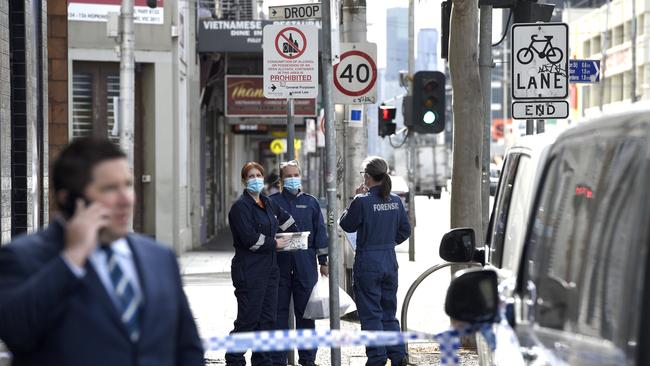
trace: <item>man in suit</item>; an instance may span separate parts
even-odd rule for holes
[[[77,365],[81,366],[150,365],[203,365],[203,351],[194,320],[183,290],[175,254],[152,239],[129,232],[134,202],[133,181],[126,155],[107,139],[83,138],[74,141],[61,153],[54,165],[52,173],[54,197],[64,216],[37,233],[20,237],[0,249],[0,337],[13,353],[13,365]]]

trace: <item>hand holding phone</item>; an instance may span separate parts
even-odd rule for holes
[[[95,249],[98,243],[98,238],[100,230],[110,224],[110,211],[103,204],[96,202],[86,205],[85,199],[77,198],[75,205],[74,214],[68,219],[65,229],[65,247],[63,254],[70,262],[80,267],[84,266],[87,258]]]
[[[358,194],[363,194],[367,192],[368,190],[364,183],[361,183],[356,189],[355,193]]]

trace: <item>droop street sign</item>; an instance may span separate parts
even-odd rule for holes
[[[304,4],[284,6],[269,6],[269,19],[276,20],[289,20],[308,19],[321,18],[321,3],[314,3],[310,4]]]

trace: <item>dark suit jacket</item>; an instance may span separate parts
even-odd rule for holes
[[[63,227],[56,222],[36,234],[21,237],[0,249],[0,337],[10,349],[14,357],[13,365],[101,366],[152,365],[203,365],[203,350],[191,312],[182,287],[177,261],[172,251],[158,244],[152,239],[134,234],[126,237],[133,253],[144,297],[144,303],[140,319],[140,340],[136,343],[130,342],[116,308],[89,261],[86,266],[86,276],[78,280],[60,256],[63,246]]]

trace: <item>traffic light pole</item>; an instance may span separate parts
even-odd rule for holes
[[[415,261],[415,230],[416,226],[415,205],[416,183],[415,185],[416,173],[416,150],[414,126],[414,121],[410,121],[412,126],[408,134],[408,180],[409,184],[408,207],[408,213],[409,219],[412,229],[411,235],[409,237],[409,261]],[[408,50],[408,74],[410,79],[409,84],[409,95],[413,95],[413,82],[412,80],[414,73],[414,0],[409,0],[409,28],[408,32],[409,36]]]
[[[337,173],[335,115],[333,100],[333,89],[332,34],[331,0],[322,0],[322,46],[321,61],[323,82],[322,82],[325,131],[326,167],[325,176],[327,203],[328,251],[329,271],[329,287],[330,329],[335,330],[340,329],[339,298],[339,271],[341,264],[340,249],[337,242],[337,222],[336,218],[337,212]],[[341,348],[331,348],[331,366],[341,366]]]

